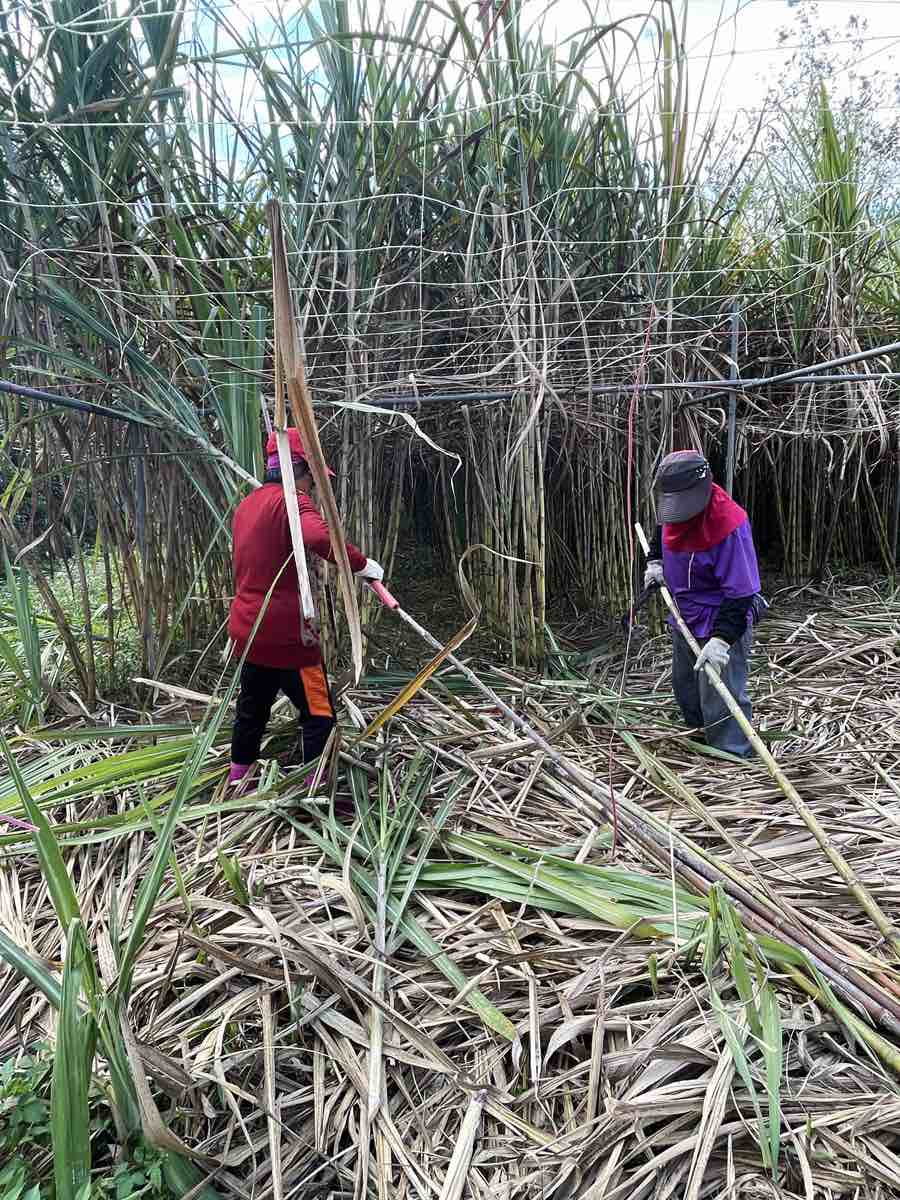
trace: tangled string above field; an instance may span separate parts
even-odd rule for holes
[[[687,25],[655,10],[581,30],[559,46],[542,38],[516,2],[444,19],[430,3],[411,10],[396,26],[345,6],[303,18],[275,5],[261,27],[238,28],[229,9],[140,6],[127,28],[115,12],[10,7],[10,54],[0,73],[0,246],[8,375],[19,384],[81,397],[150,422],[147,434],[102,431],[87,413],[74,441],[17,400],[6,407],[14,470],[40,478],[51,513],[77,487],[94,487],[86,461],[113,471],[125,518],[103,516],[104,538],[128,555],[145,546],[126,587],[158,643],[167,641],[168,582],[186,592],[200,570],[209,595],[227,591],[220,514],[234,503],[236,482],[261,471],[262,402],[275,389],[268,238],[261,204],[268,193],[281,200],[306,364],[329,449],[341,466],[339,499],[349,536],[389,563],[401,536],[436,548],[439,570],[477,542],[497,552],[480,582],[484,617],[539,661],[549,594],[570,593],[607,607],[624,603],[637,567],[617,526],[623,513],[645,511],[654,464],[674,444],[700,445],[750,509],[760,543],[796,577],[834,559],[894,566],[898,536],[897,358],[837,369],[838,379],[737,392],[732,438],[728,397],[697,392],[699,381],[774,376],[896,342],[897,218],[888,200],[873,191],[872,157],[882,157],[888,130],[872,124],[871,149],[860,134],[862,113],[829,94],[810,65],[808,95],[789,81],[767,128],[716,124],[717,95],[688,83],[693,50]],[[175,576],[154,548],[170,539],[169,505],[201,496]],[[862,28],[846,53],[883,52]],[[128,456],[166,463],[164,485]],[[870,88],[866,120],[887,108]],[[714,60],[728,31],[723,23],[708,46]]]

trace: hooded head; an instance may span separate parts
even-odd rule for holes
[[[654,493],[658,523],[663,524],[676,524],[685,522],[703,512],[709,503],[712,494],[713,482],[709,464],[703,455],[694,450],[680,450],[667,455],[659,466],[654,482]]]

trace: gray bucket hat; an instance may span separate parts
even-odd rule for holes
[[[667,455],[659,466],[654,482],[654,492],[658,523],[665,524],[685,522],[703,511],[709,502],[712,491],[712,477],[709,464],[701,453],[691,450],[680,450]]]

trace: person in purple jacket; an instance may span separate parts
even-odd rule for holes
[[[742,757],[753,755],[747,738],[702,670],[707,663],[719,674],[749,720],[753,714],[748,693],[748,658],[752,643],[754,613],[761,582],[748,514],[713,480],[707,460],[697,451],[680,450],[668,455],[660,465],[653,485],[658,525],[651,548],[643,586],[666,583],[688,628],[703,648],[697,660],[671,617],[673,690],[688,726],[703,729],[709,745]]]

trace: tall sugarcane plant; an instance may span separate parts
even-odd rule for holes
[[[52,511],[84,494],[143,636],[144,666],[161,672],[180,641],[219,627],[228,590],[227,511],[261,471],[261,443],[275,388],[266,198],[280,200],[301,341],[317,403],[334,406],[322,423],[327,447],[340,464],[337,499],[349,537],[388,565],[416,529],[450,573],[468,546],[482,545],[472,576],[485,621],[506,639],[516,661],[541,661],[549,602],[560,594],[596,607],[621,606],[637,573],[628,515],[646,508],[654,464],[672,445],[699,444],[722,467],[725,408],[677,385],[731,374],[730,312],[740,305],[742,374],[759,375],[889,340],[896,309],[892,247],[872,227],[855,132],[817,88],[806,112],[784,113],[779,153],[755,159],[752,138],[736,162],[692,42],[689,5],[671,2],[585,25],[553,44],[519,0],[492,6],[416,4],[400,19],[387,3],[282,4],[241,24],[219,6],[137,5],[135,17],[73,1],[61,6],[0,4],[0,175],[11,204],[0,245],[9,299],[3,310],[5,367],[17,381],[92,398],[146,424],[142,430],[6,402],[6,468],[28,491],[32,477]],[[735,489],[793,576],[819,575],[831,559],[894,562],[900,480],[891,466],[896,390],[872,378],[825,389],[790,385],[738,401]],[[497,403],[435,402],[414,425],[373,409],[387,396],[494,392]],[[81,693],[97,692],[92,625],[65,634]],[[63,558],[58,521],[46,548]]]

